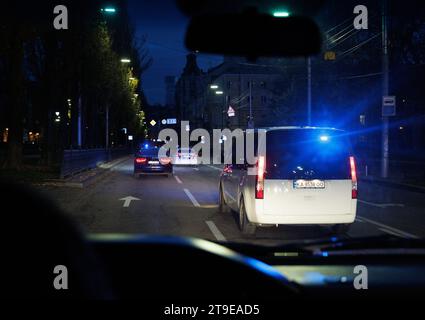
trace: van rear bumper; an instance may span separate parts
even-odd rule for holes
[[[294,225],[298,224],[302,225],[339,224],[349,224],[354,222],[356,218],[357,208],[357,200],[353,199],[351,202],[350,209],[346,211],[342,209],[335,212],[329,213],[322,209],[322,212],[318,212],[320,208],[311,208],[311,212],[295,213],[288,212],[284,213],[279,210],[275,210],[274,212],[265,212],[263,200],[255,199],[246,206],[246,210],[249,221],[255,224],[274,225]]]
[[[356,214],[351,213],[346,214],[319,215],[261,215],[252,216],[251,222],[257,224],[273,224],[271,225],[280,224],[284,225],[299,224],[309,225],[318,224],[347,224],[355,222]]]

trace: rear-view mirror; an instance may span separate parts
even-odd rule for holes
[[[249,59],[255,59],[259,57],[288,57],[313,55],[319,53],[321,48],[321,41],[320,30],[314,21],[306,17],[275,17],[271,15],[252,12],[247,12],[242,14],[233,13],[225,14],[215,14],[194,16],[191,20],[186,33],[185,44],[189,50],[204,53],[243,56]]]

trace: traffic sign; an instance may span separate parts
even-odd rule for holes
[[[227,113],[229,117],[234,117],[235,115],[235,111],[230,105],[227,112]]]
[[[163,125],[167,124],[167,120],[166,119],[162,119],[161,122]]]
[[[335,60],[336,60],[336,53],[333,51],[326,51],[324,55],[324,60],[330,61]]]
[[[177,119],[175,118],[171,118],[166,120],[167,122],[167,124],[176,124],[177,123]]]
[[[394,96],[383,96],[382,101],[382,116],[385,117],[395,116],[396,114],[396,97]]]
[[[383,96],[383,98],[382,102],[383,106],[395,106],[396,104],[396,97],[394,96]]]
[[[150,122],[151,126],[155,126],[156,125],[156,121],[155,120],[151,120]]]

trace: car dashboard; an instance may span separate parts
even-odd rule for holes
[[[226,301],[235,301],[255,299],[263,301],[278,301],[288,299],[327,299],[331,297],[341,299],[423,298],[425,291],[425,255],[417,250],[410,254],[374,254],[356,253],[345,254],[293,252],[270,252],[265,255],[257,252],[247,255],[248,249],[242,246],[239,254],[236,244],[230,245],[231,249],[216,243],[198,239],[176,237],[97,235],[89,238],[94,250],[105,268],[117,298],[145,298],[153,300],[170,301],[177,299],[207,301],[219,298]]]

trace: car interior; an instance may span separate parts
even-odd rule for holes
[[[212,241],[195,237],[162,234],[102,233],[86,234],[72,218],[67,216],[56,203],[57,199],[50,199],[30,186],[18,183],[12,179],[3,179],[0,185],[0,201],[2,205],[2,236],[3,240],[1,289],[11,298],[70,300],[110,300],[135,299],[144,301],[147,306],[151,300],[160,304],[184,302],[189,303],[242,303],[249,302],[270,304],[272,309],[279,312],[289,307],[291,301],[305,301],[320,302],[325,315],[331,313],[336,302],[343,300],[354,307],[370,301],[396,301],[408,308],[417,300],[423,300],[425,296],[425,243],[423,238],[401,238],[396,235],[387,234],[358,239],[329,232],[327,237],[298,241],[289,241],[279,246],[256,245],[249,242],[251,235],[244,235],[245,241]],[[324,1],[285,1],[296,12],[308,13],[280,19],[258,10],[258,1],[234,1],[233,7],[240,10],[219,10],[225,1],[177,0],[176,5],[189,19],[184,40],[187,51],[211,54],[242,56],[250,63],[255,63],[259,57],[302,58],[316,54],[321,50],[324,38],[316,22],[309,17],[323,6]],[[69,290],[56,290],[52,285],[56,274],[51,272],[56,265],[67,265],[69,277]],[[268,171],[277,175],[282,173],[276,169]],[[322,167],[323,172],[330,172],[329,167]],[[280,2],[271,0],[270,7]],[[348,308],[340,316],[351,313]],[[279,35],[279,40],[274,41],[274,35]],[[143,153],[134,152],[136,157]]]

